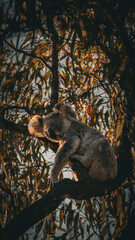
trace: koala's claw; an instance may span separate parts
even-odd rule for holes
[[[50,189],[52,190],[55,185],[57,182],[56,182],[51,179],[50,180]]]

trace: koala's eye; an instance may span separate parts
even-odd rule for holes
[[[50,137],[50,138],[55,139],[56,139],[57,136],[56,135],[54,131],[50,128],[48,129],[48,133]]]

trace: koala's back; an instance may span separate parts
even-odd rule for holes
[[[78,121],[74,122],[72,122],[71,129],[73,129],[73,134],[77,135],[78,136],[80,140],[80,144],[74,156],[76,159],[80,160],[85,167],[89,168],[89,175],[94,179],[105,181],[109,179],[113,179],[116,175],[117,173],[117,161],[113,150],[107,139],[103,136],[101,132]]]
[[[100,138],[104,138],[103,134],[99,131],[94,128],[91,127],[79,121],[75,120],[73,120],[70,127],[70,131],[74,133],[71,134],[77,134],[80,139],[84,141],[86,140],[86,141],[88,140],[92,142],[96,139]]]
[[[96,130],[96,129],[89,126],[79,121],[75,120],[73,120],[70,126],[70,128],[67,133],[68,136],[69,134],[69,138],[72,139],[72,136],[76,137],[80,139],[80,143],[79,147],[77,151],[77,154],[83,155],[89,148],[92,143],[99,139],[105,139],[105,138],[100,131]]]

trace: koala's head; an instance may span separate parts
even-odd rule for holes
[[[43,118],[38,115],[35,115],[30,121],[28,127],[28,129],[31,135],[33,135],[37,137],[44,137],[43,130]]]
[[[30,121],[28,127],[28,129],[31,135],[33,135],[36,137],[46,137],[50,140],[55,142],[59,142],[59,141],[64,135],[68,129],[70,125],[72,120],[76,118],[76,115],[71,106],[72,105],[62,103],[54,105],[53,112],[52,112],[48,114],[44,117],[43,118],[37,115],[34,116]]]
[[[59,142],[59,141],[64,135],[68,129],[70,125],[72,120],[76,118],[76,115],[72,108],[69,104],[59,103],[61,104],[56,104],[53,109],[53,112],[50,113],[44,117],[43,122],[43,132],[44,134],[49,140]]]

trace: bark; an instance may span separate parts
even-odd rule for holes
[[[28,128],[25,126],[21,124],[17,124],[11,121],[7,120],[3,119],[5,118],[0,117],[0,129],[14,131],[24,134],[25,133],[26,135],[30,135],[28,131]]]
[[[58,102],[58,90],[59,86],[58,81],[58,34],[54,26],[53,17],[47,14],[47,23],[48,31],[50,35],[52,43],[52,63],[51,70],[52,74],[51,91],[51,99],[50,108],[52,109],[54,105]]]

